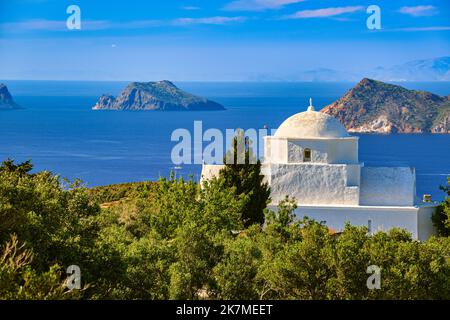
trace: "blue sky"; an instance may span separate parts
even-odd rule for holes
[[[146,81],[164,79],[187,81],[278,79],[287,74],[318,68],[329,68],[349,72],[363,72],[378,66],[389,66],[409,61],[450,55],[450,2],[446,0],[373,1],[291,0],[201,0],[162,1],[42,0],[0,0],[0,79],[112,80],[127,80]],[[378,5],[381,9],[381,30],[370,30],[365,26],[368,15],[365,11],[369,5]],[[69,30],[66,26],[68,5],[78,5],[81,10],[81,30]]]

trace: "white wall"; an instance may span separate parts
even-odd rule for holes
[[[311,162],[318,163],[343,164],[358,164],[358,137],[339,138],[319,139],[294,139],[269,136],[265,138],[264,146],[265,144],[264,162],[277,163],[304,163],[303,155],[305,147],[311,149]]]
[[[218,177],[219,175],[220,170],[226,166],[222,165],[211,165],[203,164],[202,167],[201,178],[200,183],[201,183],[206,180],[210,180],[215,177]]]
[[[319,222],[324,221],[327,226],[338,232],[343,230],[344,226],[348,222],[356,226],[368,226],[369,220],[371,220],[372,232],[381,231],[387,231],[395,227],[406,229],[411,233],[414,240],[419,238],[417,226],[418,226],[417,214],[419,209],[415,207],[364,207],[358,206],[354,207],[308,206],[299,206],[295,212],[297,220],[306,216]],[[277,210],[273,205],[270,209]]]
[[[288,152],[287,149],[287,140],[283,139],[275,138],[271,136],[265,136],[264,139],[264,162],[269,163],[287,163]]]
[[[304,164],[297,165],[293,164],[278,165],[263,164],[262,169],[267,181],[271,182],[271,195],[273,205],[268,207],[276,210],[276,204],[287,195],[296,197],[299,206],[296,211],[297,218],[307,216],[318,221],[326,221],[326,225],[337,231],[342,230],[347,221],[354,225],[360,225],[367,226],[370,219],[373,231],[382,230],[386,231],[394,227],[403,228],[412,233],[413,238],[423,241],[436,233],[431,221],[431,216],[437,206],[424,204],[419,206],[392,206],[358,205],[359,194],[360,190],[357,186],[348,186],[348,173],[357,166],[336,165]],[[217,175],[223,166],[219,165],[203,165],[202,172],[202,179],[209,179]],[[381,194],[388,197],[391,201],[396,198],[387,194],[396,192],[394,184]],[[408,184],[405,189],[409,190],[410,186]],[[371,170],[372,175],[377,170]],[[367,199],[367,194],[362,198]]]
[[[360,205],[399,206],[414,206],[415,190],[415,172],[413,168],[403,167],[361,167],[361,173],[360,196]]]
[[[437,230],[436,229],[433,225],[431,219],[433,213],[435,212],[437,205],[428,205],[424,204],[419,207],[418,218],[418,239],[422,241],[423,241],[427,239],[431,236],[437,234]]]
[[[328,157],[329,163],[337,163],[356,164],[359,162],[358,157],[358,137],[350,137],[352,138],[347,138],[332,140],[329,141],[329,155]]]
[[[309,148],[311,151],[311,162],[316,163],[329,163],[328,158],[329,154],[329,150],[328,142],[324,140],[325,141],[300,140],[288,140],[288,163],[303,163],[304,161],[303,157],[305,148]]]
[[[361,169],[361,165],[359,164],[355,165],[346,165],[347,177],[347,181],[346,185],[349,186],[360,186]]]
[[[270,164],[270,167],[265,170],[266,174],[270,175],[270,182],[272,202],[276,204],[287,196],[295,198],[299,204],[321,204],[358,205],[359,193],[359,188],[356,186],[347,186],[348,174],[347,165],[335,165],[311,163],[303,163],[301,164]]]

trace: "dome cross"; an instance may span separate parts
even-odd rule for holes
[[[309,99],[310,103],[310,104],[307,110],[308,111],[315,111],[315,110],[312,104],[312,98]]]

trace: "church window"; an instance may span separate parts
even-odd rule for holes
[[[310,162],[311,160],[311,149],[307,148],[305,148],[304,151],[304,156],[303,158],[304,162]]]

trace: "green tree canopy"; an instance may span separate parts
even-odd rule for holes
[[[237,187],[229,185],[222,176],[205,182],[201,188],[194,180],[173,179],[117,186],[102,187],[88,190],[78,182],[69,183],[48,172],[30,174],[29,170],[1,169],[0,174],[0,299],[283,299],[450,299],[450,237],[433,237],[423,242],[415,241],[406,230],[397,229],[369,234],[367,228],[347,224],[339,233],[331,232],[325,224],[306,218],[300,220],[295,218],[296,202],[288,197],[279,204],[277,210],[265,210],[265,225],[253,224],[246,228],[241,218],[249,197],[236,192]],[[81,268],[83,290],[68,290],[64,285],[66,275],[64,270],[73,263]],[[367,268],[374,265],[381,269],[381,289],[367,288]],[[7,168],[17,168],[21,165],[8,163]]]
[[[441,236],[450,237],[450,177],[447,178],[448,184],[447,186],[441,186],[441,190],[443,190],[447,195],[443,202],[438,206],[435,212],[432,217],[433,223],[436,228],[438,232]]]
[[[263,181],[264,178],[261,172],[261,164],[260,159],[256,160],[256,156],[252,149],[252,144],[251,140],[244,136],[244,132],[240,129],[234,138],[232,142],[231,150],[228,150],[224,159],[225,167],[221,170],[219,175],[224,181],[225,188],[234,188],[236,195],[243,198],[245,202],[240,215],[245,227],[247,227],[253,224],[258,224],[262,225],[264,222],[264,211],[270,199],[270,189],[267,183]]]

